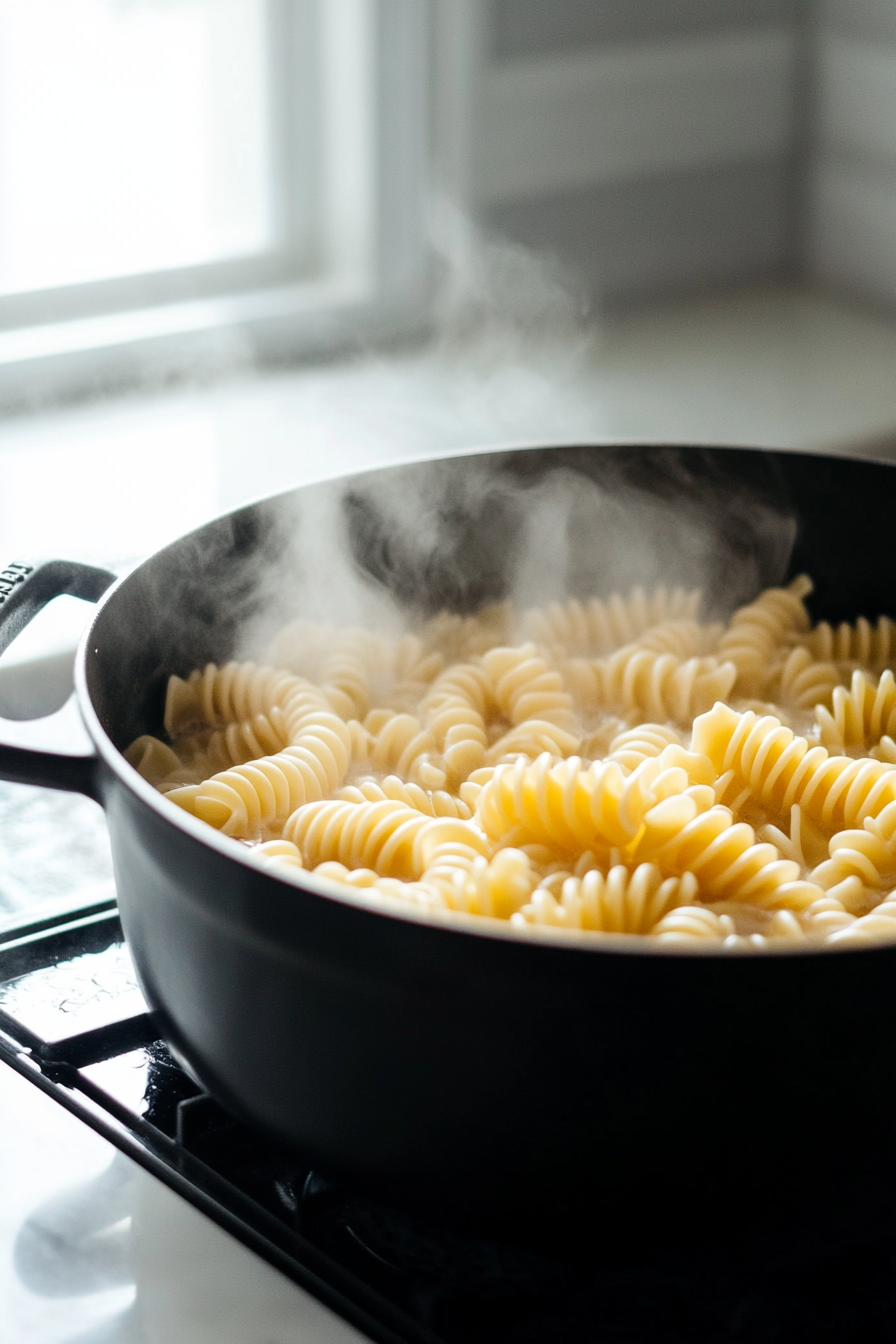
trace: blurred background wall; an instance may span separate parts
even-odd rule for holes
[[[890,304],[896,301],[896,4],[891,0],[820,0],[814,37],[815,95],[813,102],[816,114],[813,141],[809,253],[809,271],[823,280],[856,290]]]
[[[808,71],[812,18],[795,0],[552,0],[488,0],[481,10],[471,169],[472,200],[479,217],[497,231],[531,245],[554,251],[609,301],[689,286],[795,274],[803,257],[802,208],[810,143]]]
[[[468,83],[447,63],[455,98],[469,98],[466,196],[477,218],[505,236],[558,255],[607,302],[629,301],[679,289],[771,279],[814,279],[885,302],[896,301],[896,4],[889,0],[527,0],[459,0],[467,19],[452,18],[455,31],[466,24]]]

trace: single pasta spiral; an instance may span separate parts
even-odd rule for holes
[[[541,886],[532,893],[531,901],[511,917],[515,927],[538,926],[616,933],[648,934],[669,911],[692,901],[697,894],[697,880],[690,874],[666,879],[656,865],[644,863],[631,870],[623,865],[612,866],[606,876],[598,870],[590,870],[583,878],[569,877],[563,881],[561,900],[557,900],[549,890]]]
[[[839,685],[832,691],[832,706],[830,710],[823,704],[817,704],[815,714],[819,726],[821,742],[830,752],[845,753],[848,749],[876,745],[885,736],[892,737],[896,729],[896,681],[890,669],[882,673],[876,686],[860,671],[854,671],[849,691]]]
[[[593,680],[586,702],[637,713],[655,719],[669,719],[676,723],[689,724],[695,716],[729,694],[738,673],[732,663],[720,663],[714,658],[693,658],[683,661],[670,653],[656,653],[633,645],[620,650],[607,659],[590,664]],[[583,688],[583,679],[580,672],[579,687]]]
[[[853,626],[845,622],[834,628],[824,620],[805,636],[805,643],[814,658],[819,661],[861,666],[876,677],[888,667],[896,667],[896,622],[882,615],[875,626],[861,616]]]
[[[369,869],[382,876],[419,877],[414,857],[414,844],[421,830],[433,822],[424,814],[400,801],[387,800],[361,804],[351,801],[317,801],[298,808],[286,823],[282,835],[296,845],[307,868],[315,868],[326,861],[335,861],[349,868]]]
[[[751,710],[742,715],[719,703],[713,710],[695,720],[692,741],[693,750],[708,755],[723,777],[727,771],[750,790],[755,798],[776,814],[786,813],[795,802],[813,821],[831,831],[859,826],[868,818],[876,818],[896,800],[896,769],[877,761],[830,755],[822,745],[813,747],[771,716],[758,718]]]
[[[483,667],[490,680],[497,708],[511,724],[518,725],[528,720],[547,722],[569,733],[575,733],[577,723],[571,695],[564,688],[561,676],[538,653],[535,644],[527,644],[516,648],[499,648],[490,650],[483,658]]]
[[[729,809],[716,805],[684,822],[677,816],[674,833],[668,838],[647,834],[636,850],[639,856],[650,857],[664,874],[692,873],[697,879],[702,899],[710,901],[737,901],[765,908],[805,909],[823,893],[813,882],[801,881],[798,863],[781,858],[774,844],[756,842],[754,830],[747,823],[735,822]]]
[[[812,591],[812,583],[802,575],[785,588],[768,589],[753,602],[735,612],[718,645],[718,657],[734,664],[737,670],[737,692],[746,696],[761,694],[768,679],[776,648],[787,645],[809,628],[809,619],[802,600]]]
[[[415,716],[382,710],[373,710],[363,724],[370,735],[368,759],[372,769],[386,773],[398,772],[426,788],[440,789],[446,782],[445,772],[439,760],[435,739],[430,731]]]
[[[652,932],[662,942],[670,944],[682,943],[687,944],[695,942],[703,943],[709,940],[729,940],[735,936],[734,926],[730,916],[717,913],[703,906],[682,906],[673,910],[655,925]]]
[[[817,866],[811,874],[812,881],[839,900],[847,911],[856,914],[863,913],[862,907],[868,906],[870,893],[896,885],[896,854],[892,843],[888,844],[872,832],[864,829],[852,829],[836,833],[829,842],[829,857]]]
[[[681,739],[677,730],[661,724],[645,723],[616,735],[611,741],[606,759],[616,761],[627,771],[634,770],[643,760],[658,757],[669,745],[681,745]]]
[[[832,662],[817,662],[805,647],[797,647],[790,652],[776,677],[772,678],[770,693],[784,705],[800,708],[808,708],[830,700],[831,696],[842,686],[842,678],[838,669]]]
[[[343,780],[349,763],[348,734],[344,724],[333,716],[323,716],[282,752],[216,774],[201,784],[174,789],[167,796],[186,810],[226,834],[244,839],[256,839],[281,826],[296,808],[310,800],[320,799],[333,792]]]
[[[165,731],[172,736],[178,736],[184,729],[203,724],[216,727],[250,719],[265,713],[295,687],[297,679],[282,670],[248,663],[229,662],[221,667],[209,663],[203,671],[194,671],[186,682],[175,676],[169,679],[164,719]]]
[[[578,854],[585,850],[624,848],[640,833],[650,809],[666,797],[684,792],[691,782],[681,767],[663,768],[663,758],[646,760],[627,776],[616,762],[596,763],[584,770],[580,759],[574,758],[555,764],[546,753],[532,765],[521,759],[513,765],[499,766],[478,797],[475,816],[485,833],[494,839],[504,838],[516,845],[531,843],[545,845],[564,854]]]
[[[463,800],[443,790],[429,791],[412,782],[406,782],[393,774],[380,780],[365,779],[336,791],[335,798],[340,801],[376,802],[388,799],[401,802],[429,816],[443,816],[469,819],[472,811]]]
[[[421,706],[429,732],[442,756],[447,779],[455,787],[484,764],[487,744],[486,717],[494,708],[489,678],[483,668],[470,664],[460,664],[450,669],[435,681],[424,698]]]
[[[651,652],[672,654],[682,662],[714,654],[724,629],[722,624],[702,625],[692,620],[667,620],[649,629],[634,642],[634,646]]]

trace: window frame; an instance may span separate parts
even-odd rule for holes
[[[427,234],[429,0],[267,0],[270,34],[273,207],[276,239],[269,250],[253,256],[0,297],[0,409],[6,410],[143,383],[215,373],[216,369],[324,353],[418,324],[430,282]]]

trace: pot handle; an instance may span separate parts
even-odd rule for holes
[[[84,793],[100,802],[97,780],[98,759],[78,713],[76,700],[73,694],[59,711],[42,719],[23,722],[0,719],[0,780]],[[117,578],[111,572],[83,564],[61,560],[45,560],[32,563],[14,562],[0,571],[0,654],[5,650],[44,606],[57,596],[68,595],[96,602]]]

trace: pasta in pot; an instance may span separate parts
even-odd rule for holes
[[[311,871],[369,898],[502,920],[523,938],[546,928],[573,939],[629,937],[676,945],[750,949],[821,942],[862,944],[896,939],[896,626],[891,620],[812,628],[804,602],[812,583],[803,575],[785,588],[768,589],[721,625],[698,621],[700,594],[678,590],[561,603],[517,616],[506,602],[472,617],[439,616],[396,642],[368,631],[295,622],[276,637],[267,664],[210,665],[169,683],[164,722],[167,741],[143,735],[125,753],[132,766],[177,806],[239,841],[287,882]]]

